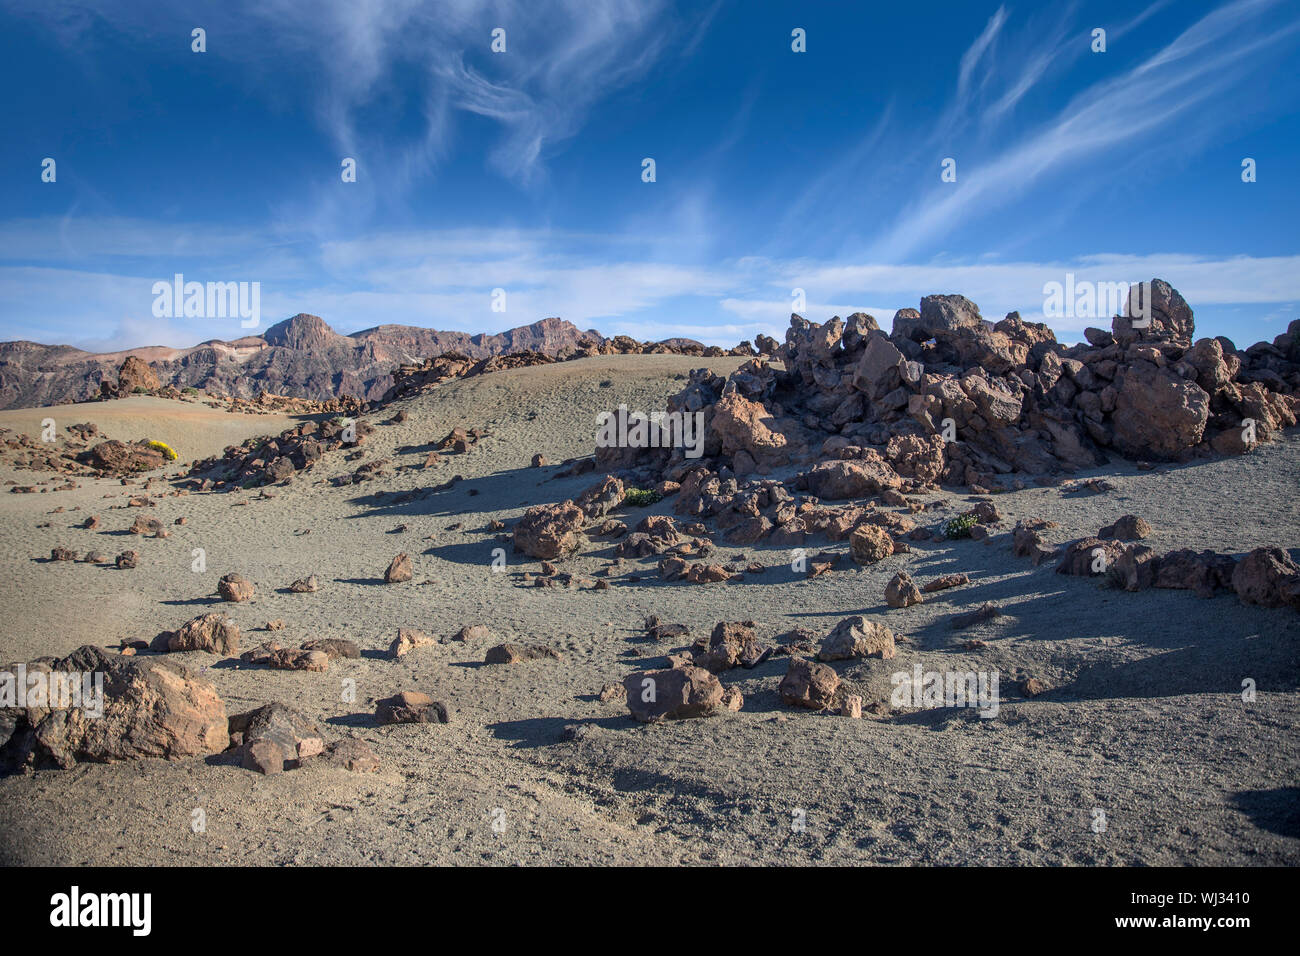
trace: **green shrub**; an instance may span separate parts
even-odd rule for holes
[[[944,537],[949,539],[970,538],[971,528],[978,523],[977,515],[972,511],[951,519],[944,524],[942,530]]]
[[[662,500],[662,495],[651,489],[644,489],[632,488],[625,492],[623,503],[631,507],[647,507]]]

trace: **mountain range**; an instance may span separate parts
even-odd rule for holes
[[[229,341],[210,340],[189,348],[145,347],[110,353],[93,353],[70,346],[18,341],[0,343],[0,408],[38,407],[86,400],[99,395],[101,381],[116,382],[121,363],[131,354],[150,364],[162,384],[251,398],[264,391],[321,401],[348,394],[363,400],[378,400],[392,384],[391,369],[403,363],[418,362],[453,350],[478,359],[511,352],[536,351],[553,355],[584,340],[600,344],[606,337],[593,330],[583,331],[564,319],[549,318],[492,335],[438,330],[398,325],[383,325],[346,335],[338,333],[318,316],[302,313],[271,326],[262,334]]]

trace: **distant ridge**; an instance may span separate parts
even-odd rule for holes
[[[44,345],[28,341],[0,342],[0,408],[35,407],[87,400],[99,395],[101,381],[117,382],[119,367],[129,354],[150,363],[162,384],[252,399],[262,391],[323,401],[345,393],[363,400],[378,400],[393,384],[390,372],[396,365],[420,361],[452,350],[476,359],[514,352],[535,351],[553,355],[585,340],[598,344],[607,340],[598,331],[583,331],[564,319],[549,318],[491,335],[429,329],[399,325],[382,325],[343,336],[318,316],[301,313],[268,327],[263,333],[228,341],[210,340],[186,349],[151,346],[110,353],[93,353],[65,345]]]

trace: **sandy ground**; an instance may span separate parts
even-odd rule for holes
[[[92,421],[106,437],[123,441],[162,440],[176,450],[180,461],[200,460],[220,453],[228,446],[258,435],[277,433],[301,420],[277,414],[259,415],[233,414],[201,404],[176,401],[140,395],[107,402],[74,403],[41,409],[0,410],[0,426],[40,438],[43,419],[54,418],[57,434],[64,435],[65,426]],[[25,483],[32,483],[33,472],[25,472]]]
[[[362,659],[334,661],[326,673],[267,671],[199,652],[183,656],[214,683],[232,714],[279,699],[320,719],[330,735],[355,734],[374,744],[382,770],[361,776],[319,762],[266,778],[219,758],[95,765],[0,778],[0,858],[7,862],[88,864],[733,863],[1295,864],[1300,861],[1300,675],[1298,615],[1177,591],[1118,592],[1012,557],[1008,533],[982,542],[914,543],[912,553],[810,579],[792,573],[786,549],[729,546],[770,567],[739,582],[709,586],[659,583],[647,558],[645,579],[603,591],[520,587],[517,572],[539,567],[508,550],[508,572],[493,574],[491,518],[515,519],[526,505],[576,495],[599,475],[555,480],[556,467],[528,468],[537,451],[553,462],[592,451],[596,413],[619,404],[656,410],[701,360],[675,356],[616,356],[503,372],[452,384],[398,404],[410,414],[402,425],[377,425],[365,458],[420,463],[431,443],[457,424],[490,432],[470,453],[370,484],[333,489],[325,479],[358,466],[335,455],[268,501],[254,493],[163,498],[152,512],[166,523],[187,516],[168,540],[129,538],[123,486],[83,480],[78,491],[0,497],[0,660],[19,660],[156,634],[214,606],[216,579],[236,570],[258,585],[253,602],[220,606],[245,630],[244,645],[344,636],[363,647]],[[765,639],[799,625],[823,634],[848,613],[884,619],[901,637],[897,658],[833,665],[866,701],[888,701],[895,670],[997,670],[1003,699],[995,719],[952,708],[854,720],[786,709],[776,694],[785,659],[721,675],[746,696],[741,713],[645,727],[631,721],[623,703],[600,703],[598,690],[690,641],[657,644],[642,635],[648,613],[706,634],[718,620],[754,619]],[[1153,547],[1245,551],[1260,544],[1300,545],[1300,436],[1292,435],[1244,458],[1139,472],[1125,462],[1099,469],[1117,488],[1091,497],[1040,487],[997,497],[1009,527],[1020,516],[1056,519],[1053,541],[1085,535],[1131,511],[1154,525]],[[378,727],[373,702],[401,690],[423,690],[453,707],[452,724]],[[884,605],[884,584],[902,567],[920,579],[960,569],[972,582],[900,611]],[[402,626],[445,637],[474,622],[489,625],[495,639],[479,645],[437,644],[391,662],[380,655]],[[56,545],[113,552],[137,546],[143,558],[135,571],[40,560]],[[506,640],[552,645],[563,660],[484,666],[485,648]],[[963,632],[949,628],[949,617],[989,599],[1002,605],[1005,617]],[[589,574],[609,561],[613,545],[598,539],[564,569]],[[413,582],[383,585],[383,569],[399,550],[415,559]],[[465,481],[394,505],[374,493],[427,489],[456,473]],[[933,521],[970,507],[961,493],[942,492]],[[323,585],[316,595],[283,592],[291,580],[315,572]],[[1014,686],[1025,675],[1047,682],[1049,693],[1024,700]],[[77,411],[114,436],[107,404]],[[75,527],[88,512],[105,519],[99,533]],[[191,571],[191,549],[206,549],[207,572]],[[193,442],[227,444],[191,422]],[[288,627],[274,636],[257,629],[277,617]],[[205,810],[206,832],[191,831],[194,809]],[[1253,704],[1240,697],[1244,678],[1259,689]],[[343,702],[344,680],[356,680],[356,702]],[[988,643],[981,651],[961,649],[972,636]],[[726,373],[737,359],[709,363]]]

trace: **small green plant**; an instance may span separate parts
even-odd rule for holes
[[[631,507],[648,507],[662,500],[662,495],[655,490],[649,489],[632,488],[627,490],[624,496],[623,503]]]
[[[978,519],[973,511],[951,519],[944,524],[942,530],[944,537],[948,539],[969,538],[971,533],[971,528],[978,523]]]
[[[195,395],[199,394],[199,390],[195,387],[185,387],[182,392],[187,395]]]

